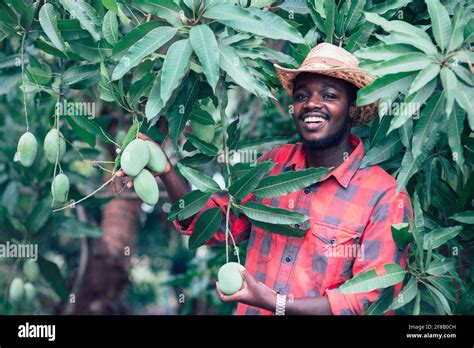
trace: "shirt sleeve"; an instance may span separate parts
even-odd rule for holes
[[[397,194],[396,187],[388,190],[383,197],[374,208],[369,222],[361,238],[361,249],[364,253],[362,258],[357,257],[354,262],[352,270],[353,277],[369,270],[375,269],[378,276],[383,275],[385,271],[384,264],[397,263],[404,269],[406,268],[406,254],[408,246],[405,250],[399,249],[394,242],[391,231],[391,225],[404,222],[409,222],[413,217],[413,211],[410,199],[406,191],[404,190]],[[338,288],[325,291],[330,305],[333,315],[358,315],[363,314],[370,304],[374,302],[381,296],[383,289],[379,289],[364,293],[346,294],[341,293]],[[395,285],[394,299],[401,289],[402,283]]]
[[[186,235],[192,235],[196,222],[201,214],[208,209],[217,207],[221,208],[224,218],[227,212],[228,202],[228,194],[224,191],[212,195],[204,207],[197,213],[193,217],[188,227],[184,229],[178,220],[173,220],[173,226],[177,229],[179,233]],[[230,229],[237,244],[248,239],[250,235],[251,227],[250,221],[248,219],[244,214],[240,214],[238,217],[231,211],[229,218]],[[212,238],[204,244],[206,245],[211,246],[225,245],[225,219],[223,219],[220,228]],[[257,162],[259,163],[265,160],[271,159],[273,151],[268,151],[258,158]],[[255,199],[255,197],[251,194],[241,200],[242,204]]]

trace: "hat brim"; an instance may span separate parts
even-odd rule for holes
[[[285,68],[278,65],[279,64],[274,64],[278,77],[282,85],[289,95],[291,96],[293,92],[293,84],[295,79],[298,74],[305,72],[320,74],[341,79],[353,84],[359,89],[368,85],[374,81],[376,77],[368,74],[364,69],[358,68],[348,68],[326,67],[317,68],[309,66],[296,69]],[[352,123],[355,126],[369,123],[377,115],[378,102],[367,105],[358,107]]]

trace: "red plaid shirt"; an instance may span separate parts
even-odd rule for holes
[[[374,269],[382,276],[385,263],[397,263],[406,268],[406,250],[399,250],[392,239],[391,224],[407,222],[413,217],[411,202],[405,190],[397,194],[395,179],[378,166],[359,169],[364,154],[362,141],[351,133],[350,140],[355,148],[348,158],[319,182],[299,191],[281,197],[264,199],[249,195],[244,201],[253,200],[270,206],[293,210],[306,214],[311,218],[299,227],[309,229],[304,237],[298,238],[269,233],[253,226],[244,215],[230,217],[231,230],[237,242],[249,239],[245,267],[259,281],[278,292],[292,298],[327,296],[333,315],[362,314],[370,304],[380,297],[382,290],[375,290],[367,293],[345,294],[338,292],[338,287],[347,280],[358,274]],[[300,142],[275,148],[263,154],[258,161],[273,160],[276,164],[269,175],[305,169],[305,150]],[[195,216],[186,230],[175,221],[174,226],[183,234],[191,234],[198,216],[205,210],[214,207],[221,207],[224,215],[228,203],[227,194],[213,194],[205,207]],[[271,314],[271,312],[239,303],[236,314]],[[225,244],[224,229],[222,228],[205,244],[212,246]],[[401,288],[400,283],[395,290],[395,297]]]

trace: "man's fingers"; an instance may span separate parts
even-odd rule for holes
[[[151,138],[146,135],[142,133],[138,133],[138,138],[142,139],[143,140],[148,140],[153,141]]]
[[[116,148],[116,154],[118,154],[122,151],[121,150],[120,148]]]
[[[117,177],[121,177],[125,176],[125,172],[124,174],[123,170],[118,170],[116,174]]]
[[[223,294],[219,287],[219,283],[217,281],[216,283],[216,289],[219,297],[222,302],[238,302],[240,299],[240,290],[234,294],[232,295],[227,295]]]
[[[127,184],[128,189],[129,188],[132,188],[133,186],[133,181],[129,181]]]

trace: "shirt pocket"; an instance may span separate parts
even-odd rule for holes
[[[251,237],[253,239],[252,244],[250,250],[247,251],[248,257],[250,256],[249,253],[253,253],[257,264],[268,263],[273,257],[274,242],[271,233],[266,232],[258,228],[252,226]]]
[[[311,240],[312,258],[312,269],[313,279],[317,286],[327,288],[335,287],[346,280],[352,278],[352,269],[354,261],[361,255],[360,244],[360,233],[356,231],[340,226],[336,226],[321,222],[315,222],[312,228],[310,236]]]

